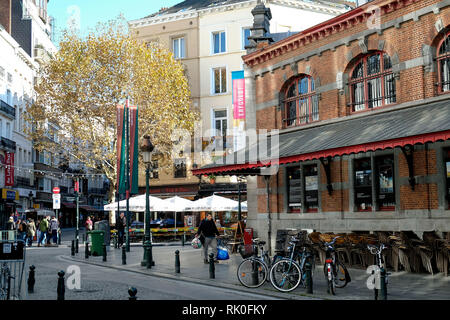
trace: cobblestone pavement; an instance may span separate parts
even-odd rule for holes
[[[58,264],[66,266],[79,263],[83,274],[87,272],[87,287],[83,287],[84,294],[75,292],[69,293],[73,298],[87,294],[97,295],[101,297],[118,296],[111,299],[123,299],[129,285],[140,284],[140,279],[154,278],[163,282],[167,280],[183,281],[189,285],[205,285],[211,288],[219,288],[237,290],[243,294],[251,294],[268,296],[285,299],[328,299],[359,300],[373,300],[373,292],[367,288],[366,283],[368,276],[364,270],[355,268],[348,269],[353,280],[345,288],[337,289],[336,297],[326,293],[326,285],[321,266],[316,266],[314,277],[314,291],[312,295],[306,294],[306,289],[301,287],[290,293],[279,293],[269,282],[257,289],[249,289],[242,286],[237,279],[237,267],[242,260],[239,254],[233,254],[230,259],[215,265],[215,279],[209,279],[209,266],[204,264],[201,255],[202,250],[197,250],[188,245],[183,247],[180,243],[158,244],[153,247],[153,256],[156,264],[151,270],[141,266],[141,262],[143,255],[143,249],[141,243],[132,243],[131,252],[127,252],[127,264],[122,266],[122,249],[108,248],[107,262],[103,262],[101,257],[91,257],[84,259],[84,244],[80,241],[79,253],[72,257],[70,253],[70,241],[73,237],[74,230],[67,230],[64,234],[62,245],[58,248],[40,248],[44,250],[56,250],[53,255],[58,256]],[[432,275],[426,274],[415,274],[403,272],[392,272],[388,283],[388,300],[450,300],[450,277],[445,277],[441,274]],[[51,294],[56,295],[56,273],[59,269],[50,262],[41,261],[47,269],[53,270],[48,273],[48,277],[55,277],[54,289],[50,289]],[[180,250],[181,274],[175,274],[175,250]],[[33,258],[32,250],[40,250],[36,248],[28,251]],[[114,289],[121,285],[123,289],[118,290]],[[207,294],[205,299],[212,299]]]
[[[153,254],[155,265],[151,270],[140,265],[143,255],[143,246],[132,246],[130,251],[127,255],[127,264],[122,266],[122,249],[109,248],[107,256],[107,262],[103,262],[101,257],[90,257],[86,260],[84,256],[84,245],[74,260],[85,261],[112,268],[124,269],[145,274],[151,274],[163,277],[171,278],[229,288],[237,288],[251,292],[274,295],[291,299],[317,298],[322,299],[373,300],[373,291],[367,288],[366,283],[368,276],[365,270],[353,268],[349,269],[352,280],[345,288],[337,289],[337,296],[332,296],[326,293],[326,284],[323,272],[323,266],[316,266],[314,277],[314,293],[310,295],[306,294],[306,289],[300,287],[290,293],[279,293],[269,282],[257,289],[247,289],[240,284],[237,278],[237,268],[242,259],[239,254],[233,254],[230,259],[215,265],[215,279],[209,279],[209,266],[203,263],[203,259],[201,255],[201,251],[188,246],[157,246],[153,247]],[[420,299],[433,300],[450,299],[450,277],[445,277],[441,274],[434,275],[420,274],[414,274],[403,272],[392,272],[388,286],[388,300],[411,300]],[[181,274],[175,274],[175,250],[180,250]],[[67,252],[67,258],[72,259],[69,248]]]

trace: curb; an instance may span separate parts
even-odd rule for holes
[[[61,255],[60,258],[67,261],[72,261],[117,270],[140,274],[153,277],[166,278],[166,279],[182,281],[198,284],[210,287],[213,282],[210,280],[206,280],[177,275],[173,275],[165,273],[150,271],[150,273],[114,265],[105,265],[100,263],[76,259],[75,259],[70,256]],[[275,298],[279,298],[287,300],[328,300],[322,297],[312,296],[307,294],[285,293],[263,289],[248,289],[240,285],[229,284],[218,282],[214,282],[214,286],[217,287],[249,293],[255,293],[257,294]]]

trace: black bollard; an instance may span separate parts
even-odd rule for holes
[[[210,279],[215,279],[215,268],[214,259],[214,255],[212,252],[209,256],[209,267]]]
[[[62,232],[58,232],[58,245],[61,245]]]
[[[147,258],[146,265],[147,269],[151,269],[152,265],[152,262],[150,256],[149,258],[150,254],[150,247],[145,247],[146,253]]]
[[[257,260],[253,260],[252,263],[252,270],[251,275],[252,281],[252,285],[257,285],[259,283],[258,278],[258,266],[259,264],[255,261]]]
[[[28,288],[28,293],[34,293],[35,277],[35,266],[33,265],[31,265],[30,268],[28,282],[27,280]]]
[[[148,259],[151,263],[151,266],[155,266],[155,263],[153,259],[152,252],[152,245],[150,245],[148,249],[149,250],[148,253]]]
[[[183,234],[181,238],[183,248],[185,245],[185,232],[183,232]]]
[[[306,262],[305,265],[306,274],[304,275],[306,276],[305,278],[307,293],[312,294],[313,294],[313,285],[312,270],[312,266],[310,262]]]
[[[179,254],[180,254],[179,250],[176,250],[175,253],[175,271],[176,273],[180,273],[180,258]]]
[[[77,238],[75,241],[75,253],[78,253],[79,251],[79,241]]]
[[[387,292],[386,275],[386,270],[383,268],[381,268],[380,273],[380,300],[387,300]]]
[[[136,295],[137,293],[137,289],[133,287],[130,287],[128,291],[129,295],[129,300],[132,301],[136,301],[137,299]]]
[[[107,257],[106,244],[103,244],[103,262],[106,262],[107,261]]]
[[[75,242],[76,241],[72,240],[71,247],[71,255],[74,256],[75,254]]]
[[[89,242],[86,242],[85,247],[85,259],[88,259],[89,257]]]
[[[65,272],[61,270],[61,271],[58,272],[59,279],[58,277],[57,295],[57,300],[59,301],[61,301],[65,300],[65,280],[64,278]]]
[[[126,265],[126,248],[124,245],[122,248],[122,264],[125,265]]]

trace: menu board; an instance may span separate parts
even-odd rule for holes
[[[305,190],[308,191],[318,190],[318,179],[317,175],[315,176],[305,176]]]

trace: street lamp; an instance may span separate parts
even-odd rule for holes
[[[28,196],[29,202],[29,209],[33,209],[33,199],[34,195],[32,191],[30,191]]]
[[[150,194],[149,189],[149,183],[151,166],[152,154],[154,147],[148,135],[144,136],[143,143],[141,149],[143,156],[143,161],[146,166],[146,199],[145,222],[144,251],[143,262],[141,262],[141,266],[146,266],[148,261],[150,267],[154,265],[154,262],[152,256],[152,245],[150,237],[150,202],[149,198]]]

